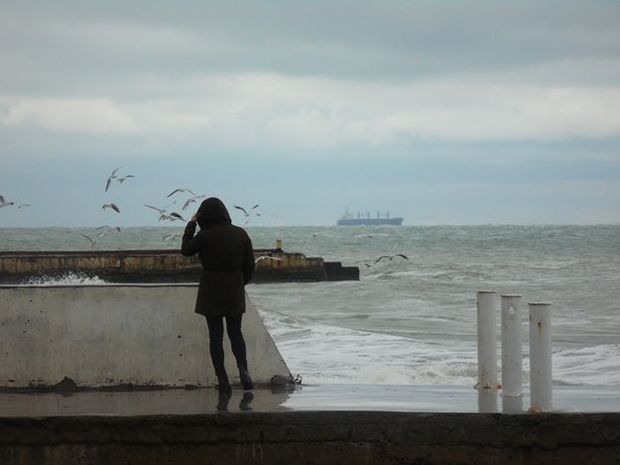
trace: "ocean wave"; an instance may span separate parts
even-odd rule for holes
[[[31,278],[25,283],[34,286],[62,286],[85,285],[104,285],[108,283],[97,276],[93,276],[79,273],[68,272],[61,275],[49,276],[39,276]]]
[[[552,355],[553,381],[563,385],[597,386],[620,386],[620,344],[605,344],[594,346],[561,350]]]
[[[292,372],[300,373],[308,383],[341,383],[394,385],[433,384],[474,385],[477,372],[475,348],[451,350],[410,338],[379,333],[355,330],[333,326],[313,324],[299,320],[291,324],[290,318],[272,312],[262,311],[264,321],[288,365]]]

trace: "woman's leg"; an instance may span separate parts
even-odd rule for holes
[[[246,345],[241,330],[242,314],[225,317],[228,336],[231,344],[231,348],[236,360],[240,375],[240,379],[244,389],[253,389],[253,383],[248,371],[246,353]]]
[[[222,390],[229,390],[230,386],[224,364],[223,335],[223,316],[206,316],[209,332],[210,354],[215,373],[218,379],[219,389]]]
[[[238,366],[242,366],[247,368],[246,351],[246,347],[241,328],[242,314],[240,315],[226,316],[226,327],[228,336],[231,344],[231,348],[236,360]]]

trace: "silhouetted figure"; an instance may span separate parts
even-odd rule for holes
[[[218,389],[223,392],[231,390],[224,364],[223,336],[224,330],[224,319],[233,354],[236,360],[243,389],[253,389],[253,383],[248,371],[245,344],[241,329],[242,316],[245,311],[245,285],[250,281],[255,267],[252,243],[245,230],[232,224],[230,216],[222,201],[217,198],[209,198],[203,201],[194,217],[187,224],[182,242],[182,253],[186,256],[199,255],[203,269],[196,302],[195,311],[206,316],[209,331],[210,345],[210,354],[218,381]],[[194,236],[197,222],[200,227],[200,232]]]

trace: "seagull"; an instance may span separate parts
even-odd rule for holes
[[[121,185],[126,179],[131,178],[135,178],[135,176],[130,174],[125,176],[116,178],[116,179]]]
[[[31,207],[31,204],[25,203],[18,205],[17,208],[20,209],[24,207]]]
[[[385,259],[389,261],[392,261],[395,257],[399,257],[408,260],[408,258],[406,255],[399,253],[397,254],[393,252],[395,252],[399,245],[398,243],[393,246],[391,250],[388,254],[380,256],[374,261],[373,265],[378,263],[382,260]],[[365,263],[363,264],[367,267],[365,268],[371,268],[372,265],[368,264],[369,263]]]
[[[168,214],[163,212],[160,216],[159,221],[166,220],[175,221],[177,220],[186,221],[181,215],[175,212],[172,212]]]
[[[192,195],[192,196],[196,196],[196,194],[192,191],[190,189],[178,188],[174,190],[169,194],[168,193],[167,197],[170,197],[176,193],[181,192],[186,192]]]
[[[117,212],[118,213],[120,213],[120,210],[116,204],[112,203],[108,204],[103,204],[102,207],[103,210],[109,208]]]
[[[197,195],[187,199],[182,208],[182,210],[184,210],[192,203],[196,202],[196,200],[207,197],[205,196],[207,195]]]
[[[182,234],[178,234],[168,234],[163,236],[162,239],[166,241],[178,240],[179,239],[182,237]]]
[[[105,192],[106,191],[107,192],[111,184],[112,180],[117,178],[116,174],[120,168],[120,167],[113,170],[113,171],[108,178],[106,182]]]
[[[12,202],[7,201],[1,194],[0,196],[0,208],[6,207],[9,206],[14,205],[14,202],[10,201]]]
[[[255,259],[255,264],[259,263],[261,261],[266,260],[279,261],[283,261],[283,258],[268,256],[269,255],[264,255]]]
[[[375,264],[379,263],[382,259],[386,259],[390,261],[391,261],[396,257],[400,257],[404,259],[408,260],[408,257],[406,255],[399,253],[398,254],[386,255],[381,256],[377,258],[374,262],[374,264]]]
[[[93,246],[97,243],[96,239],[94,239],[87,235],[82,233],[80,233],[80,235],[87,239],[90,243],[92,247]]]
[[[117,226],[116,227],[108,226],[110,225],[105,225],[103,226],[97,227],[96,230],[104,230],[104,232],[110,232],[113,230],[115,230],[120,233],[121,232],[121,228]]]
[[[179,214],[175,212],[172,212],[168,215],[171,217],[185,222],[186,220]]]
[[[143,205],[151,209],[158,211],[161,214],[159,215],[163,215],[167,214],[167,210],[164,208],[160,208],[156,207],[146,204]]]
[[[258,203],[251,208],[249,214],[248,211],[246,209],[240,206],[235,205],[234,208],[241,210],[245,216],[245,217],[249,217],[252,212],[252,210],[256,209],[259,205]],[[258,214],[257,212],[257,216],[261,216]]]
[[[256,212],[253,211],[257,208],[258,208],[259,204],[255,204],[254,206],[249,209],[249,211],[244,208],[236,205],[233,207],[241,211],[242,211],[246,219],[245,223],[243,224],[247,224],[249,222],[251,214],[254,212],[255,215],[261,217],[260,213]]]

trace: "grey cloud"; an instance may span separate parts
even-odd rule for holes
[[[616,3],[534,2],[385,2],[340,2],[282,3],[239,3],[227,4],[188,2],[180,5],[131,2],[129,7],[113,2],[77,11],[66,5],[7,8],[0,25],[3,35],[0,47],[8,71],[0,79],[2,88],[23,92],[35,92],[45,88],[62,94],[70,89],[80,92],[81,82],[98,83],[102,87],[138,74],[170,75],[265,71],[293,75],[308,75],[361,80],[409,80],[438,75],[504,70],[543,64],[552,61],[619,57],[620,43],[616,39],[619,7]]]

